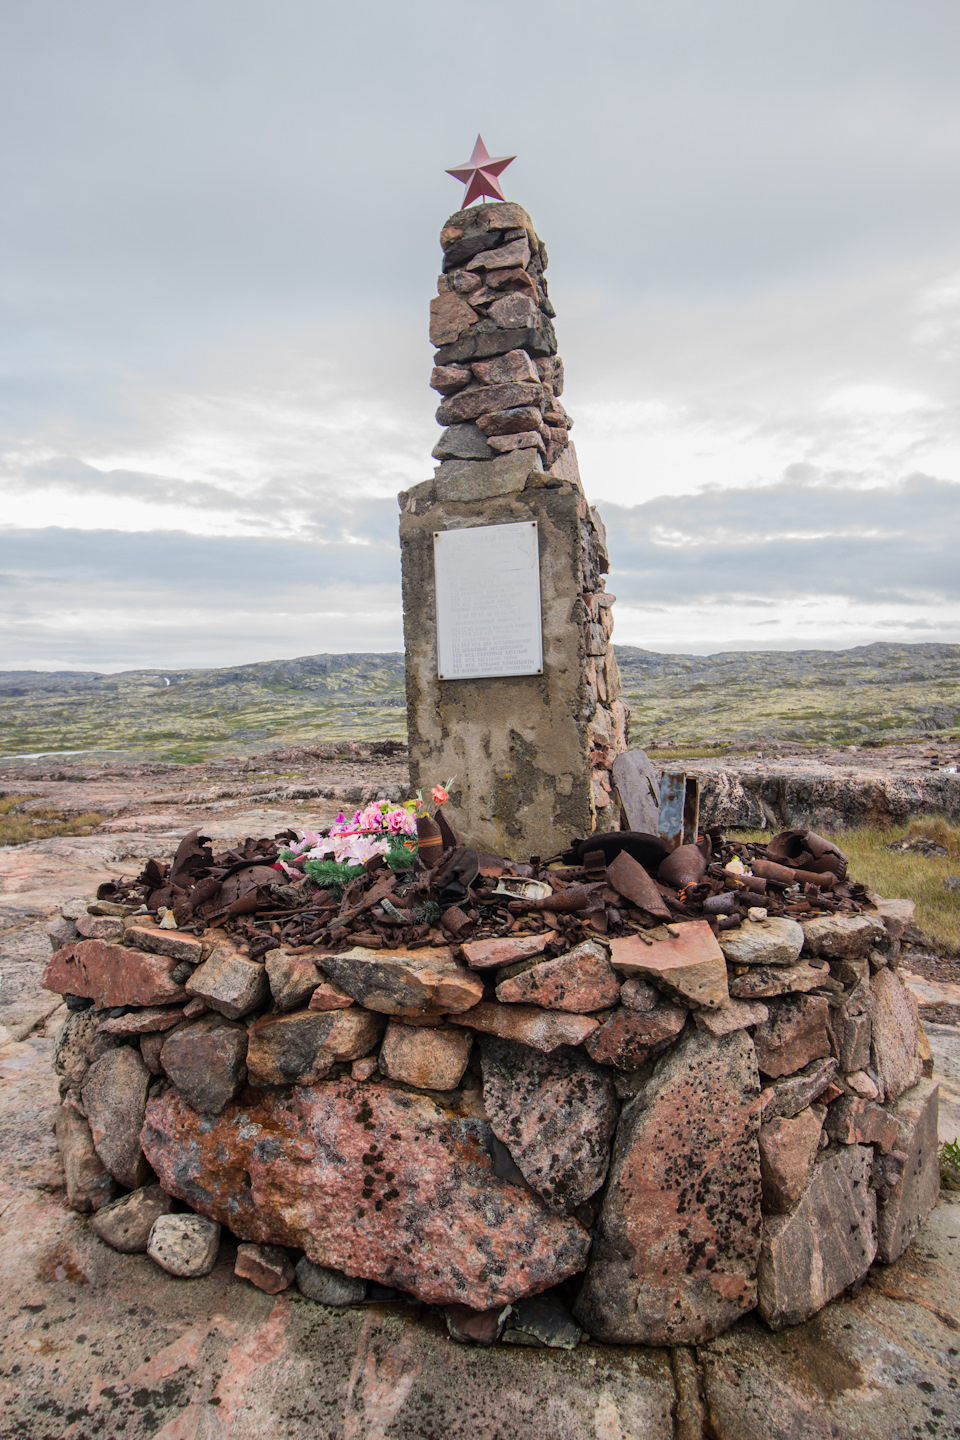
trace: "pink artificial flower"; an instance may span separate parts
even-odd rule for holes
[[[450,798],[448,793],[443,786],[438,784],[433,787],[431,794],[435,805],[440,806],[446,803]]]

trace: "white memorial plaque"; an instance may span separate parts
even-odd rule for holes
[[[438,649],[438,675],[441,680],[484,678],[541,674],[543,665],[538,529],[536,521],[434,531],[434,545]]]

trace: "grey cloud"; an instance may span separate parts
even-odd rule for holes
[[[917,474],[895,489],[874,490],[786,482],[766,488],[710,490],[693,496],[661,497],[633,508],[603,504],[617,597],[637,605],[650,595],[683,603],[734,596],[799,604],[812,593],[913,606],[960,598],[960,486]]]

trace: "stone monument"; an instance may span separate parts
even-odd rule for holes
[[[443,397],[436,417],[443,430],[433,455],[440,462],[433,478],[399,495],[411,779],[417,789],[453,778],[451,820],[474,846],[517,858],[554,853],[576,836],[620,827],[620,809],[611,775],[614,759],[626,749],[628,718],[611,644],[613,596],[604,591],[609,559],[603,522],[585,498],[562,395],[563,378],[545,277],[547,254],[526,212],[513,202],[471,206],[452,215],[441,232],[442,271],[431,307],[430,339],[437,347],[431,385]]]

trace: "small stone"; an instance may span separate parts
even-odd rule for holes
[[[540,432],[535,430],[506,434],[497,434],[489,436],[488,443],[491,450],[498,454],[503,454],[515,451],[532,449],[542,454],[546,454],[546,445]]]
[[[193,1278],[208,1274],[213,1270],[218,1254],[221,1226],[217,1223],[197,1214],[164,1214],[157,1218],[150,1233],[146,1249],[149,1257],[170,1274],[180,1278]]]
[[[501,1335],[507,1318],[512,1312],[512,1306],[495,1307],[484,1311],[477,1311],[462,1305],[448,1305],[444,1311],[448,1333],[452,1339],[458,1342],[485,1345],[492,1345]]]
[[[377,1056],[367,1056],[351,1062],[351,1076],[354,1080],[362,1082],[368,1080],[379,1072],[379,1062]]]
[[[689,1014],[685,1007],[678,1006],[642,981],[630,979],[622,989],[627,990],[628,1003],[618,1007],[584,1042],[584,1049],[598,1064],[609,1065],[624,1071],[635,1070],[653,1056],[670,1046],[682,1031]],[[641,987],[651,995],[650,1005],[643,1009],[635,1003],[636,992],[627,987]]]
[[[761,1127],[759,1139],[763,1206],[766,1213],[783,1213],[794,1209],[806,1189],[820,1145],[825,1113],[822,1107],[807,1107],[794,1117],[778,1117]]]
[[[874,1063],[888,1101],[896,1099],[920,1080],[922,1069],[917,1049],[918,1010],[916,1000],[893,971],[884,968],[871,978],[871,990],[874,1002],[872,1018],[872,1051]]]
[[[481,1041],[484,1106],[493,1132],[504,1145],[526,1181],[554,1212],[569,1213],[601,1188],[608,1169],[610,1145],[619,1113],[613,1083],[602,1070],[574,1050],[561,1055],[542,1055],[524,1045],[485,1035]]]
[[[249,1034],[244,1024],[228,1021],[218,1014],[207,1016],[182,1026],[166,1040],[160,1054],[160,1061],[165,1073],[192,1109],[203,1114],[218,1114],[241,1090],[247,1074],[245,1062]]]
[[[486,460],[492,458],[494,452],[488,444],[483,430],[475,423],[453,424],[445,428],[431,453],[434,458],[439,460],[458,459]]]
[[[278,1246],[242,1243],[238,1246],[234,1274],[240,1278],[249,1280],[255,1287],[268,1294],[277,1294],[289,1288],[296,1279],[295,1269],[286,1250]]]
[[[381,1017],[357,1008],[328,1012],[302,1011],[279,1017],[265,1017],[254,1024],[248,1032],[247,1070],[250,1082],[256,1085],[311,1085],[328,1074],[334,1062],[358,1059],[376,1044],[385,1023]]]
[[[869,898],[876,908],[876,915],[883,925],[891,941],[898,942],[902,940],[906,927],[914,922],[916,906],[914,901],[902,898],[885,899],[870,893]]]
[[[823,1094],[837,1073],[837,1063],[834,1057],[813,1061],[804,1071],[777,1082],[761,1091],[761,1117],[764,1124],[779,1116],[793,1117]]]
[[[366,1296],[367,1284],[366,1279],[348,1276],[339,1271],[316,1265],[305,1256],[300,1259],[295,1268],[296,1280],[300,1291],[307,1299],[331,1307],[342,1307],[362,1303]]]
[[[879,1087],[864,1070],[858,1070],[844,1076],[847,1086],[858,1096],[868,1100],[876,1100],[880,1094]]]
[[[731,1033],[735,1030],[762,1024],[767,1020],[769,1013],[768,1007],[761,1004],[731,999],[719,1011],[707,1011],[703,1010],[694,1012],[694,1019],[697,1029],[716,1036]]]
[[[238,1019],[265,1006],[270,994],[265,965],[251,960],[245,953],[228,946],[223,946],[214,951],[193,973],[185,985],[189,994],[201,998],[212,1009],[229,1019]]]
[[[292,955],[284,949],[279,947],[266,952],[264,962],[270,990],[276,1009],[281,1013],[295,1010],[307,1004],[323,978],[311,958]]]
[[[464,300],[458,295],[452,292],[445,292],[430,301],[430,319],[429,336],[432,344],[439,346],[453,344],[480,318],[477,312]]]
[[[116,1192],[116,1184],[96,1152],[88,1122],[76,1107],[66,1102],[58,1108],[55,1123],[55,1132],[64,1170],[67,1205],[73,1210],[85,1214],[95,1211],[110,1201]]]
[[[508,294],[494,302],[489,308],[488,314],[499,329],[510,330],[536,327],[542,320],[538,305],[527,296],[518,294]]]
[[[81,1089],[83,1102],[97,1154],[115,1179],[131,1190],[142,1184],[146,1171],[139,1138],[144,1118],[150,1075],[139,1051],[125,1045],[105,1053],[90,1066]]]
[[[101,917],[84,914],[77,917],[75,924],[76,933],[83,938],[109,940],[117,938],[123,933],[124,928],[123,921],[116,917]]]
[[[723,955],[707,921],[695,921],[644,932],[655,942],[648,946],[636,935],[615,938],[610,942],[612,966],[623,973],[647,979],[686,1003],[699,1008],[718,1010],[728,1000],[727,973]]]
[[[516,1041],[548,1053],[562,1045],[578,1045],[598,1027],[598,1021],[590,1017],[546,1010],[532,1005],[505,1005],[493,1002],[480,1002],[464,1014],[449,1016],[451,1023]]]
[[[160,1076],[164,1074],[163,1068],[160,1060],[161,1051],[167,1037],[165,1033],[152,1032],[140,1037],[140,1048],[141,1056],[153,1076]]]
[[[938,1199],[940,1182],[938,1158],[938,1086],[928,1080],[923,1080],[892,1103],[887,1113],[899,1130],[896,1150],[907,1159],[900,1176],[878,1203],[878,1258],[887,1263],[894,1262],[914,1238]]]
[[[194,1019],[208,1012],[208,1007],[205,1002],[198,997],[194,997],[184,1007],[182,1013],[183,1019],[188,1020]]]
[[[870,1145],[877,1144],[883,1153],[889,1153],[897,1146],[899,1130],[896,1120],[885,1110],[871,1100],[857,1096],[846,1095],[829,1106],[827,1114],[826,1129],[829,1136],[843,1145],[858,1144]]]
[[[765,999],[785,994],[807,992],[822,984],[829,971],[817,969],[804,963],[784,968],[759,966],[752,967],[743,975],[730,975],[728,981],[730,997],[746,1000]]]
[[[483,997],[483,982],[455,962],[449,949],[438,947],[409,951],[372,950],[356,947],[339,954],[318,956],[318,963],[341,988],[369,1010],[399,1016],[467,1011]]]
[[[167,1031],[177,1025],[184,1016],[184,1011],[174,1007],[148,1007],[137,1011],[103,1021],[100,1026],[100,1033],[105,1035],[128,1036]]]
[[[123,1253],[142,1253],[146,1250],[152,1227],[159,1216],[169,1213],[172,1206],[171,1198],[156,1183],[141,1188],[110,1202],[97,1211],[90,1221],[90,1229],[114,1249]]]
[[[46,932],[50,940],[51,949],[55,951],[70,944],[77,939],[80,938],[74,921],[60,916],[47,927]]]
[[[431,374],[430,386],[441,394],[446,396],[454,393],[468,384],[472,378],[471,370],[467,367],[451,365],[449,366],[435,366]]]
[[[753,922],[765,921],[768,917],[768,911],[765,907],[757,906],[750,906],[747,911],[747,920]]]
[[[48,963],[41,981],[42,987],[53,992],[90,998],[101,1008],[124,1006],[152,1006],[182,1001],[187,998],[182,987],[171,976],[177,962],[171,957],[149,954],[137,949],[93,939],[78,941],[55,952]]]
[[[804,1322],[849,1286],[864,1278],[877,1252],[876,1199],[870,1185],[873,1158],[871,1149],[855,1145],[826,1153],[826,1158],[814,1166],[812,1177],[798,1205],[790,1214],[765,1217],[759,1266],[757,1307],[763,1319],[774,1330]]]
[[[605,949],[597,942],[585,941],[564,955],[538,964],[522,973],[500,983],[496,990],[497,999],[504,1003],[528,1003],[581,1014],[615,1005],[620,995],[620,980],[610,964]]]
[[[484,969],[497,968],[540,955],[556,937],[556,932],[549,931],[542,934],[525,936],[510,936],[497,939],[473,941],[466,942],[459,947],[459,953],[464,962],[472,969]]]
[[[792,966],[797,962],[804,944],[804,931],[796,921],[786,918],[770,918],[761,923],[753,923],[752,919],[745,920],[739,928],[720,932],[718,942],[728,963],[735,965]]]
[[[530,261],[530,249],[526,234],[522,237],[495,249],[480,252],[467,262],[466,268],[469,272],[481,268],[489,270],[516,267],[525,268]]]
[[[423,1089],[443,1091],[456,1089],[466,1068],[473,1042],[472,1036],[457,1029],[413,1027],[391,1020],[387,1026],[380,1052],[379,1069],[389,1078]]]
[[[134,924],[128,924],[124,932],[124,942],[141,950],[170,957],[176,960],[196,965],[200,963],[202,958],[203,941],[198,937],[180,932],[173,933],[156,926],[138,922]]]
[[[475,421],[482,415],[494,411],[534,405],[538,406],[542,398],[542,386],[537,382],[528,381],[521,383],[512,383],[493,386],[479,386],[461,391],[445,400],[436,411],[437,424],[449,426],[468,421]]]
[[[336,984],[323,978],[312,994],[307,1008],[316,1011],[326,1011],[347,1009],[354,1005],[353,997]]]
[[[879,919],[866,914],[851,916],[828,914],[802,924],[805,937],[804,948],[805,954],[835,959],[857,959],[865,956],[885,938],[885,927]]]
[[[104,1011],[92,1007],[71,1012],[55,1040],[52,1059],[54,1071],[61,1081],[61,1090],[80,1087],[91,1063],[109,1050],[115,1049],[118,1043],[115,1037],[103,1034],[101,1028],[107,1017]]]
[[[517,1301],[513,1306],[502,1334],[503,1343],[548,1348],[575,1349],[579,1343],[583,1333],[568,1310],[550,1297],[539,1295]]]
[[[843,1016],[839,1054],[840,1068],[846,1074],[863,1071],[870,1062],[871,1054],[872,1022],[870,1014],[851,1014],[848,1009]]]
[[[775,1078],[794,1073],[806,1067],[811,1061],[831,1055],[831,1044],[827,1026],[830,1010],[828,1000],[822,996],[800,995],[774,1001],[771,1005],[769,1018],[753,1032],[759,1068],[762,1074]]]
[[[484,385],[492,386],[506,384],[530,382],[539,383],[541,378],[538,369],[528,354],[523,349],[515,349],[489,360],[477,362],[471,367],[473,375]]]
[[[485,437],[508,435],[524,432],[537,431],[543,422],[541,411],[535,406],[522,406],[483,413],[478,417],[477,426]]]

